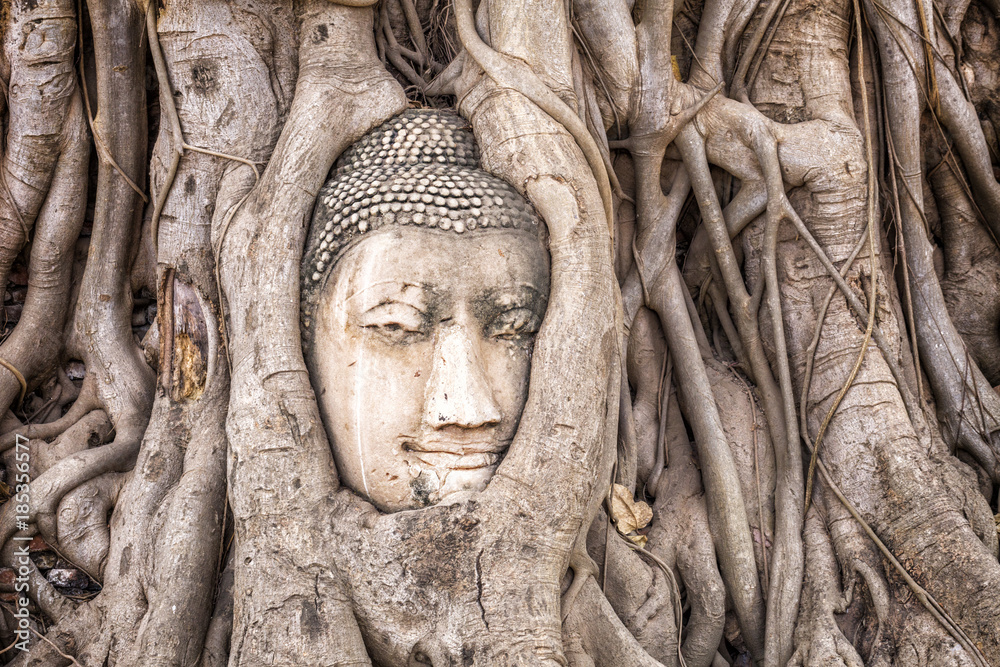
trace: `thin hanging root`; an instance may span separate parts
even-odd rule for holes
[[[441,68],[440,64],[435,62],[427,45],[422,25],[415,5],[413,0],[399,0],[399,3],[406,19],[408,30],[412,40],[422,61],[418,63],[425,67],[429,67],[433,71],[437,71]]]
[[[475,28],[471,0],[455,0],[454,4],[459,35],[465,49],[487,75],[499,85],[519,92],[559,123],[571,134],[584,154],[597,182],[603,204],[610,237],[614,239],[614,217],[612,191],[622,192],[613,169],[606,164],[605,159],[585,124],[573,110],[538,78],[527,64],[499,53],[483,42]]]
[[[99,158],[111,166],[128,185],[142,200],[144,204],[149,203],[149,198],[135,182],[125,172],[117,162],[98,131],[94,123],[94,116],[90,100],[86,76],[84,58],[79,58],[78,62],[80,81],[87,114],[86,115],[88,126],[92,134]],[[78,44],[83,45],[83,20],[78,20]],[[82,6],[82,0],[77,3],[77,16],[83,17]]]
[[[756,419],[756,403],[750,387],[744,378],[732,367],[728,366],[731,373],[740,383],[747,395],[752,421],[751,425],[754,462],[754,470],[757,506],[761,537],[761,546],[763,577],[763,585],[765,590],[769,590],[770,582],[767,551],[766,526],[764,515],[764,504],[760,476],[760,465],[758,443],[758,434],[759,426]]]
[[[188,144],[184,141],[166,64],[159,41],[156,25],[156,2],[149,2],[146,14],[146,22],[151,54],[153,58],[159,86],[165,92],[169,103],[164,105],[173,138],[174,150],[165,180],[150,220],[150,236],[155,260],[158,255],[158,234],[159,220],[177,172],[184,149],[241,163],[250,167],[254,175],[254,186],[260,181],[260,173],[255,163],[247,159]],[[251,186],[242,198],[227,211],[215,250],[215,256],[219,257],[232,219],[254,190]],[[219,264],[215,262],[215,281],[218,288],[219,303],[224,304]],[[330,0],[335,4],[353,7],[367,7],[373,5],[375,1],[359,0],[359,4]],[[228,340],[226,317],[221,317],[223,340]],[[230,362],[227,345],[226,363]]]
[[[767,602],[769,664],[784,663],[773,653],[779,649],[791,654],[792,632],[801,590],[804,557],[801,538],[804,483],[802,476],[799,449],[792,438],[796,437],[786,423],[787,400],[776,382],[762,344],[756,310],[757,293],[752,297],[747,291],[710,173],[704,140],[694,127],[690,126],[680,134],[677,144],[685,163],[730,301],[737,326],[757,384],[774,447],[777,479],[782,480],[775,489],[775,538],[771,564],[770,593]]]
[[[685,661],[682,650],[683,630],[683,602],[678,584],[671,568],[664,561],[654,554],[624,538],[619,533],[618,537],[623,540],[629,548],[641,554],[650,560],[660,568],[670,583],[671,589],[671,599],[677,633],[676,641],[678,660],[681,667],[686,667]]]
[[[805,240],[847,300],[848,304],[859,317],[868,318],[868,311],[848,285],[814,236],[788,202],[786,197],[782,194],[785,217],[792,222],[797,232]],[[912,397],[901,369],[892,352],[892,348],[879,327],[875,325],[872,330],[872,334],[896,382],[911,421],[917,421],[921,410]]]
[[[909,342],[912,355],[914,368],[916,369],[917,399],[919,404],[924,403],[923,375],[919,370],[921,366],[913,306],[913,292],[911,287],[904,235],[901,226],[897,223],[896,228],[897,232],[896,237],[897,247],[901,265],[904,291],[906,296],[906,325],[910,334]],[[889,173],[896,175],[896,158],[891,133],[888,129],[888,110],[883,109],[884,117],[883,121],[886,127],[886,135],[887,155],[889,162]],[[893,210],[898,218],[901,212],[896,177],[891,178]]]
[[[767,7],[748,43],[747,47],[739,61],[732,80],[732,95],[738,99],[745,99],[747,95],[747,74],[752,62],[757,58],[758,51],[765,33],[770,26],[776,14],[787,2],[780,4],[776,2],[770,2]]]
[[[47,643],[53,651],[63,658],[70,661],[70,663],[76,667],[83,667],[74,657],[62,652],[57,645],[46,636],[39,633],[33,628],[28,628],[40,639]]]
[[[810,441],[808,433],[803,430],[802,437],[819,469],[824,481],[883,554],[891,563],[923,606],[937,619],[951,636],[983,666],[989,665],[984,655],[961,628],[936,601],[933,596],[916,582],[866,521],[833,480],[818,455],[818,451]],[[868,181],[869,211],[868,236],[872,265],[872,271],[873,309],[875,291],[874,226],[876,222],[874,214],[874,161],[871,148],[871,139],[867,94],[862,94],[862,106],[865,124],[866,142],[866,154],[869,168]],[[858,34],[859,70],[863,70],[863,54],[860,6],[858,0],[853,0],[856,26]],[[858,71],[861,78],[861,89],[864,90],[863,71]],[[855,372],[860,363],[861,358],[855,368]],[[869,322],[869,331],[873,330]]]
[[[783,424],[786,438],[785,469],[793,472],[795,508],[789,508],[794,517],[795,526],[801,534],[805,511],[800,505],[802,498],[801,450],[796,439],[796,408],[795,404],[777,271],[777,242],[781,217],[776,208],[769,205],[767,219],[764,232],[762,266],[769,313],[771,318],[773,340],[778,369],[778,382],[783,410]],[[783,604],[775,595],[768,603],[769,619],[773,617],[778,628],[774,633],[769,633],[765,661],[769,664],[786,664],[794,651],[793,632],[797,611],[779,607]],[[796,541],[795,600],[799,602],[804,563],[803,548],[800,538]],[[775,196],[784,196],[780,174],[776,164],[771,166],[776,174],[777,192],[769,191],[769,203]],[[762,163],[766,176],[770,169]],[[776,554],[776,562],[781,555]]]
[[[23,374],[12,364],[0,357],[0,364],[13,374],[17,380],[20,386],[20,391],[18,399],[15,406],[20,404],[24,400],[27,389],[27,383]]]
[[[422,92],[426,89],[427,83],[422,76],[415,71],[405,58],[408,58],[418,63],[422,60],[420,54],[407,49],[398,43],[391,27],[386,3],[382,3],[379,14],[381,20],[376,25],[376,31],[380,30],[384,34],[385,42],[384,53],[390,62],[408,81]]]
[[[823,325],[830,303],[838,290],[835,284],[830,289],[819,310],[814,336],[806,351],[806,364],[800,400],[800,431],[808,436],[807,413],[807,403],[815,361],[815,355],[820,339]],[[846,276],[858,255],[864,247],[868,238],[867,229],[865,233],[860,237],[857,244],[845,262],[840,272],[842,277]],[[807,489],[811,490],[816,456],[811,456],[807,484]],[[806,510],[808,511],[810,499],[807,495]]]
[[[927,14],[925,10],[924,0],[915,0],[921,35],[921,40],[924,50],[926,75],[928,87],[928,101],[931,108],[937,116],[941,115],[940,93],[938,87],[935,71],[935,54],[927,19]],[[858,74],[863,78],[863,72]]]

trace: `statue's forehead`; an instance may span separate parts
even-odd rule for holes
[[[383,293],[392,290],[403,292],[418,290],[439,294],[477,295],[492,291],[513,289],[519,286],[529,286],[538,291],[547,291],[548,279],[547,252],[536,234],[518,230],[486,230],[471,234],[395,227],[371,234],[346,253],[331,277],[341,286],[338,298],[347,298],[364,291]]]

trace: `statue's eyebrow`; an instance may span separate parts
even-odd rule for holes
[[[500,302],[504,305],[524,305],[528,302],[535,304],[547,304],[547,294],[539,290],[533,285],[529,283],[521,283],[511,286],[497,287],[484,290],[480,293],[480,298],[489,299],[495,302]]]
[[[384,304],[392,302],[405,304],[422,311],[427,307],[429,288],[422,284],[389,279],[368,285],[349,296],[345,300],[345,305],[352,305],[358,300],[360,309],[366,311]]]
[[[536,311],[536,315],[543,316],[547,306],[547,294],[529,283],[521,283],[513,285],[486,289],[478,293],[475,299],[474,312],[480,320],[488,321],[499,314],[501,309],[513,307],[529,307]]]

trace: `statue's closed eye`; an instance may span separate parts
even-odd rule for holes
[[[368,310],[361,315],[359,324],[366,331],[377,335],[390,343],[408,343],[413,342],[426,336],[428,332],[427,319],[423,312],[411,305],[393,301],[382,303]]]
[[[537,333],[542,319],[532,309],[520,307],[510,309],[499,314],[490,322],[486,329],[486,335],[493,338],[512,340],[517,340],[530,337]]]

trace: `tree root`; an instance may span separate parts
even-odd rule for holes
[[[857,36],[856,44],[858,61],[861,65],[858,70],[862,92],[862,111],[865,140],[867,187],[867,215],[866,234],[868,242],[868,252],[871,265],[870,272],[870,293],[868,297],[868,316],[865,332],[855,364],[819,426],[813,445],[806,481],[805,506],[808,513],[816,465],[823,437],[829,424],[846,393],[853,383],[861,367],[872,336],[877,306],[878,289],[875,236],[877,223],[876,214],[876,167],[873,155],[868,93],[864,83],[864,68],[863,33],[861,27],[861,13],[859,1],[855,0],[854,5]],[[805,441],[810,440],[806,431],[803,435]],[[773,160],[777,161],[776,150]],[[792,217],[798,218],[793,210]],[[823,326],[821,320],[817,327]]]
[[[666,358],[665,343],[655,313],[642,307],[633,322],[628,342],[628,375],[636,386],[633,408],[638,446],[637,481],[639,488],[645,488],[652,473],[658,476],[658,471],[666,465],[663,447],[663,440],[660,426],[666,413],[664,395],[670,391],[670,378],[666,371]],[[647,487],[655,494],[656,483],[653,479]]]
[[[234,597],[233,584],[233,568],[232,555],[236,552],[230,549],[230,555],[227,563],[221,574],[217,589],[215,608],[208,627],[200,660],[199,667],[224,667],[228,664],[230,637],[232,630]]]
[[[803,485],[797,439],[787,428],[788,412],[784,392],[775,381],[763,349],[753,301],[757,301],[746,291],[709,173],[703,141],[693,125],[683,130],[678,142],[686,161],[725,283],[745,352],[750,359],[753,376],[760,391],[769,431],[774,444],[777,475],[775,506],[775,546],[771,569],[771,589],[768,596],[768,616],[781,615],[783,620],[769,621],[767,626],[781,628],[771,636],[768,661],[778,664],[785,662],[792,652],[791,641],[794,620],[790,618],[796,611],[802,576],[801,518],[802,506],[801,494]]]
[[[59,158],[72,144],[62,142],[63,136],[72,134],[70,117],[76,96],[74,71],[75,37],[74,4],[72,0],[53,0],[45,3],[20,4],[12,7],[5,34],[33,33],[34,39],[12,39],[5,43],[5,56],[10,78],[5,87],[4,101],[9,108],[6,144],[0,169],[0,285],[6,285],[11,266],[26,242],[52,183]]]
[[[84,220],[89,150],[79,94],[74,93],[70,102],[62,133],[59,139],[61,153],[56,163],[48,195],[40,208],[29,262],[30,284],[21,317],[10,336],[0,346],[0,359],[20,373],[21,377],[15,377],[13,373],[0,372],[0,410],[5,411],[27,387],[48,376],[59,357],[62,347],[64,325],[70,301],[70,283],[73,265],[70,259]]]
[[[710,523],[722,572],[746,641],[755,657],[760,658],[764,654],[763,603],[757,578],[748,521],[732,457],[712,395],[686,302],[687,298],[674,257],[676,219],[665,218],[668,202],[660,189],[659,176],[666,145],[663,140],[672,132],[671,105],[683,104],[681,100],[666,100],[676,85],[671,75],[665,30],[669,31],[669,12],[655,3],[645,8],[637,32],[640,61],[640,84],[645,90],[642,104],[629,119],[632,136],[645,138],[645,142],[631,141],[636,175],[636,208],[640,234],[637,246],[643,245],[643,235],[662,244],[664,262],[646,269],[637,261],[642,284],[646,286],[651,301],[647,304],[658,312],[666,335],[686,415],[694,433],[703,470]],[[690,124],[680,129],[681,137],[692,128]]]
[[[940,119],[953,141],[955,150],[968,176],[982,218],[991,231],[995,244],[1000,245],[1000,191],[1000,184],[995,177],[989,152],[976,109],[966,96],[950,70],[936,60],[934,69],[941,94],[941,108]],[[953,156],[950,161],[958,168]]]
[[[688,6],[652,0],[632,11],[627,2],[556,5],[481,3],[476,32],[469,3],[459,3],[459,26],[466,52],[441,69],[412,0],[382,5],[378,22],[368,0],[255,3],[206,1],[196,10],[170,1],[156,26],[157,5],[143,4],[160,91],[161,127],[149,180],[148,232],[139,228],[146,149],[142,15],[137,7],[91,3],[99,115],[93,122],[100,163],[91,253],[72,324],[61,326],[71,300],[69,255],[83,219],[86,158],[79,99],[59,88],[64,111],[42,110],[44,155],[28,155],[42,194],[28,192],[8,168],[26,112],[13,113],[0,171],[0,238],[0,269],[37,217],[29,299],[15,334],[0,345],[0,410],[40,383],[43,388],[22,410],[24,426],[8,411],[0,446],[10,459],[17,436],[31,437],[33,520],[45,541],[106,584],[94,601],[72,603],[33,570],[32,597],[53,626],[14,665],[338,663],[365,664],[713,665],[732,664],[722,642],[727,591],[740,628],[730,623],[726,639],[764,665],[982,664],[997,660],[997,536],[991,509],[992,483],[956,461],[924,412],[920,373],[924,366],[955,442],[995,479],[1000,473],[1000,401],[992,391],[993,301],[976,302],[985,345],[973,346],[949,296],[973,283],[948,285],[978,226],[977,209],[1000,209],[988,143],[966,98],[957,34],[965,0],[937,8],[953,49],[935,37],[934,4],[873,0],[866,5],[881,46],[881,62],[857,55],[857,86],[887,103],[889,171],[903,183],[898,244],[916,349],[906,351],[886,257],[877,248],[874,138],[857,132],[848,49],[849,4],[715,0]],[[337,153],[404,105],[402,90],[379,65],[380,56],[426,94],[452,92],[480,138],[484,165],[525,193],[548,223],[555,280],[520,433],[486,492],[465,504],[383,516],[339,484],[301,355],[296,292],[304,220]],[[656,498],[645,557],[594,517],[609,479]],[[138,245],[146,248],[144,280],[158,289],[158,385],[133,341],[129,268]],[[637,225],[612,219],[614,197],[626,197],[611,167],[605,134],[612,126],[635,166]],[[939,201],[946,238],[946,279],[938,282],[923,208],[922,167]],[[672,18],[700,27],[688,85],[673,80]],[[49,377],[63,353],[86,361],[85,386],[65,417],[60,411],[77,389]],[[923,98],[944,121],[935,155],[912,125]],[[806,495],[798,441],[814,435],[822,484]],[[204,333],[198,367],[176,343],[180,331]],[[60,32],[50,70],[72,66],[72,40]],[[12,26],[68,0],[12,8]],[[677,268],[678,234],[700,308],[699,314]],[[228,481],[238,538],[225,556]],[[762,413],[747,382],[711,357],[735,359],[760,396]],[[10,503],[0,511],[0,539],[17,531]],[[8,39],[13,85],[27,62]],[[602,564],[603,593],[582,547],[587,526],[589,554]],[[740,60],[738,34],[758,19]],[[730,74],[738,101],[717,94]],[[684,211],[692,189],[703,221]],[[799,107],[781,101],[786,90],[803,96]],[[624,277],[619,305],[611,262]],[[866,242],[871,267],[854,266]],[[815,119],[784,126],[773,117]],[[696,436],[693,454],[681,409]],[[602,222],[620,235],[610,246]]]
[[[756,398],[740,375],[733,368],[724,368],[719,362],[708,362],[706,366],[737,468],[753,539],[758,575],[766,588],[770,579],[769,552],[773,547],[774,529],[776,473],[773,445],[764,415],[756,402]]]
[[[677,568],[684,586],[691,609],[681,650],[686,664],[690,667],[706,667],[711,664],[723,635],[726,589],[715,565],[716,555],[704,496],[690,443],[684,437],[670,439],[670,465],[661,479],[654,508],[654,521],[646,550],[658,557],[668,569]],[[674,614],[668,604],[660,613],[637,623],[631,628],[645,648],[661,662],[670,659],[671,649],[668,630],[672,620],[663,628],[664,620],[658,620],[659,616]]]
[[[226,440],[224,426],[229,380],[224,345],[221,339],[211,232],[212,209],[203,205],[216,196],[233,151],[196,150],[174,174],[186,187],[169,190],[164,182],[167,167],[155,160],[151,184],[164,183],[163,219],[158,250],[160,303],[170,302],[169,312],[159,318],[160,340],[166,348],[159,361],[160,386],[151,421],[133,471],[122,492],[113,521],[103,592],[56,629],[72,637],[75,653],[83,662],[160,665],[195,664],[201,657],[208,632],[212,632],[209,653],[227,650],[217,636],[232,622],[231,597],[228,615],[220,610],[222,620],[211,624],[214,587],[215,576],[222,558],[225,493]],[[245,35],[231,35],[236,68],[249,62],[245,76],[252,81],[255,63],[239,45]],[[246,8],[220,3],[200,6],[206,13],[197,16],[210,22],[217,12],[240,12]],[[254,126],[266,142],[278,118],[267,119],[266,107],[257,110],[264,120]],[[168,130],[163,129],[154,154],[160,159],[170,148]],[[176,27],[191,19],[178,7],[167,12]],[[270,7],[260,15],[280,26],[281,8]],[[183,97],[182,114],[202,102],[194,94]],[[191,124],[192,141],[204,142],[203,127]],[[183,35],[209,32],[215,38],[215,27],[198,25]],[[177,70],[178,84],[184,86],[186,76],[197,76],[197,71]],[[169,87],[161,88],[161,108],[172,101]],[[170,39],[166,51],[177,59],[177,42]],[[250,155],[270,148],[240,146]],[[183,331],[189,345],[180,344],[177,331]],[[205,39],[198,39],[196,48],[205,47]]]
[[[945,264],[941,287],[951,317],[969,352],[990,383],[995,386],[1000,384],[1000,299],[995,292],[995,286],[1000,280],[1000,252],[987,231],[978,220],[974,206],[962,188],[953,166],[945,160],[942,148],[925,129],[924,134],[927,141],[925,163],[930,161],[929,179],[940,218]]]
[[[56,512],[59,503],[67,493],[88,481],[109,472],[120,472],[132,467],[140,443],[116,437],[114,442],[97,448],[81,451],[62,460],[32,482],[31,506],[28,521],[49,524],[51,535],[55,533]],[[7,542],[18,530],[13,504],[5,503],[0,511],[0,544]]]
[[[232,371],[230,405],[227,421],[231,464],[229,483],[237,536],[235,586],[240,592],[251,585],[262,594],[236,598],[230,664],[255,664],[263,660],[291,663],[340,661],[368,665],[367,652],[350,607],[342,595],[323,599],[322,608],[309,604],[319,642],[271,644],[267,638],[298,636],[298,609],[316,596],[317,579],[307,565],[321,551],[299,532],[336,485],[331,456],[305,370],[299,343],[299,303],[281,296],[298,291],[298,271],[305,219],[336,156],[370,128],[401,110],[405,103],[402,90],[380,66],[374,51],[372,10],[340,7],[324,1],[306,2],[301,20],[301,40],[298,77],[292,109],[266,172],[229,224],[224,244],[216,243],[216,258],[229,311],[240,315],[227,321]],[[216,239],[226,211],[247,192],[244,188],[235,196],[224,179],[217,198]],[[329,110],[318,123],[313,111],[318,107]],[[259,431],[260,420],[268,420],[274,430]],[[265,313],[258,305],[267,302],[277,305]],[[294,478],[301,482],[297,489],[286,483]],[[261,285],[260,275],[275,276]],[[300,528],[279,525],[289,520]],[[248,258],[245,248],[257,249]],[[303,570],[288,565],[301,562]]]
[[[608,667],[670,667],[677,664],[676,659],[665,662],[659,662],[653,658],[643,649],[629,630],[621,622],[611,607],[593,578],[589,578],[582,588],[578,603],[565,623],[566,632],[576,635],[592,664]]]
[[[59,503],[56,524],[57,529],[54,541],[45,540],[51,546],[57,545],[64,557],[97,581],[102,582],[110,545],[110,532],[109,517],[117,502],[120,492],[126,481],[125,475],[118,473],[108,473],[83,484],[67,494]]]
[[[55,421],[44,424],[33,424],[19,427],[0,436],[0,452],[4,452],[13,448],[18,437],[32,439],[50,439],[56,437],[78,422],[87,414],[97,409],[101,409],[101,405],[96,396],[96,381],[93,375],[88,374],[84,381],[84,385],[79,396],[64,416]]]
[[[789,665],[793,667],[805,667],[813,665],[824,665],[850,667],[863,667],[864,663],[851,643],[843,634],[833,616],[846,606],[838,589],[839,573],[832,546],[824,524],[815,507],[811,507],[806,519],[805,533],[806,555],[806,574],[804,587],[803,606],[795,636],[796,648]]]
[[[569,566],[573,573],[570,586],[561,597],[561,618],[564,622],[571,611],[578,595],[588,579],[596,577],[599,573],[599,568],[587,552],[585,546],[586,533],[581,533],[570,557]]]
[[[1000,400],[966,352],[964,344],[949,317],[940,284],[934,271],[931,246],[924,230],[924,208],[922,186],[916,175],[921,174],[922,154],[920,147],[919,101],[921,96],[917,73],[923,71],[910,57],[907,43],[896,34],[897,26],[888,22],[869,1],[865,6],[878,44],[884,75],[887,121],[887,134],[897,167],[893,177],[901,182],[906,196],[901,199],[898,213],[906,250],[906,256],[917,340],[921,359],[944,422],[951,427],[954,440],[976,458],[995,480],[1000,479],[1000,460],[997,453],[1000,429]],[[942,85],[942,111],[945,115],[958,113],[966,107],[955,103],[953,86],[949,85],[950,73],[938,78]],[[910,6],[895,6],[889,3],[894,15],[905,25],[913,25],[916,19]],[[978,122],[961,126],[961,141],[965,142],[981,131]]]
[[[604,212],[610,235],[614,233],[613,219],[612,187],[617,192],[622,191],[613,170],[606,162],[594,139],[580,117],[527,66],[523,62],[507,57],[491,48],[483,42],[475,28],[470,0],[456,0],[455,5],[459,34],[467,53],[499,86],[510,88],[522,94],[561,125],[573,136],[584,155],[596,180],[604,206]]]
[[[49,443],[40,439],[31,441],[35,446],[32,450],[31,475],[34,479],[67,457],[94,446],[103,444],[110,440],[113,432],[113,427],[104,410],[97,409],[88,413]]]

